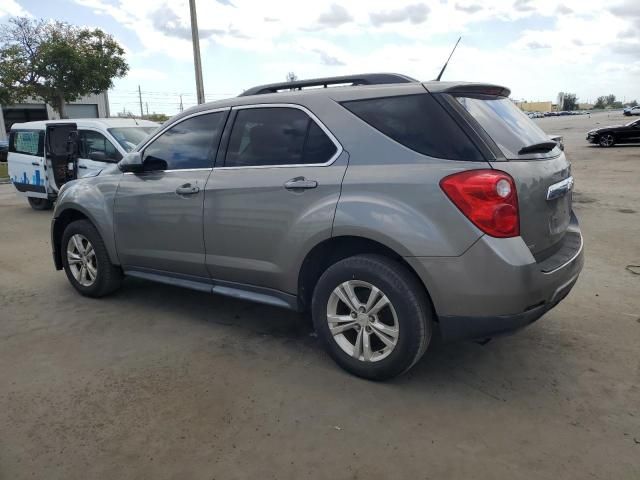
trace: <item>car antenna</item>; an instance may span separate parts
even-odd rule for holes
[[[136,118],[135,118],[131,112],[127,112],[130,114],[128,116],[132,119],[133,119],[136,125],[136,126],[140,126],[139,125]]]
[[[443,74],[448,65],[448,63],[456,49],[461,39],[461,35],[457,41],[452,50],[448,58],[435,81],[440,81]]]

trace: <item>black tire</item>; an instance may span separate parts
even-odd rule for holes
[[[312,305],[312,313],[315,330],[328,353],[338,365],[352,374],[371,380],[383,380],[392,378],[406,372],[422,357],[428,346],[432,335],[432,309],[424,288],[405,266],[384,256],[367,254],[350,257],[337,262],[326,270],[320,278],[314,290]],[[397,343],[389,355],[381,360],[367,362],[351,356],[339,346],[331,333],[327,319],[327,310],[330,297],[335,288],[349,280],[363,281],[375,286],[386,295],[395,310],[399,327]]]
[[[610,134],[604,134],[600,136],[599,141],[599,145],[602,147],[607,148],[611,147],[615,145],[615,139],[614,135],[609,133]]]
[[[61,253],[64,270],[70,282],[79,293],[85,296],[97,298],[107,295],[118,289],[121,284],[122,278],[122,272],[120,268],[112,264],[110,260],[104,243],[99,233],[92,223],[87,220],[78,220],[69,224],[65,229],[62,237],[61,246]],[[76,279],[71,271],[67,250],[72,237],[77,234],[79,234],[86,238],[91,244],[95,253],[95,267],[97,271],[96,277],[92,284],[87,286],[83,285]]]
[[[29,195],[28,201],[32,209],[40,211],[45,210],[50,210],[53,206],[53,202],[50,200],[42,198],[30,197]]]

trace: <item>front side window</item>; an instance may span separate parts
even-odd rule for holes
[[[13,153],[17,153],[35,156],[44,156],[44,131],[32,130],[20,130],[10,132],[9,151]]]
[[[143,153],[143,163],[146,170],[167,170],[201,168],[211,168],[213,161],[213,147],[218,143],[224,124],[227,112],[218,112],[199,115],[185,120],[168,129],[146,147]]]
[[[122,157],[113,144],[102,134],[98,132],[86,130],[79,130],[79,154],[80,158],[109,162],[118,162]]]
[[[269,107],[267,108],[252,108],[239,110],[231,133],[224,166],[233,167],[322,164],[328,162],[337,153],[337,147],[317,123],[303,111],[295,108]]]

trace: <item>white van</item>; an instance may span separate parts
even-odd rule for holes
[[[149,121],[123,118],[56,120],[16,123],[12,125],[9,137],[8,170],[12,182],[17,190],[26,196],[32,208],[39,210],[49,209],[56,198],[59,188],[69,180],[86,176],[96,175],[109,164],[117,163],[123,156],[159,127],[157,123]]]

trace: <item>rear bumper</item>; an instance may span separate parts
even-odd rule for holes
[[[567,256],[567,251],[558,251],[557,255],[564,255],[561,263],[550,271],[543,271],[550,258],[538,264],[521,238],[500,239],[484,236],[460,257],[436,258],[416,257],[406,258],[420,276],[428,290],[438,317],[442,336],[445,341],[491,337],[522,328],[537,320],[566,297],[576,283],[584,262],[582,240],[573,255]],[[572,233],[580,235],[578,223],[574,216],[569,228]]]

